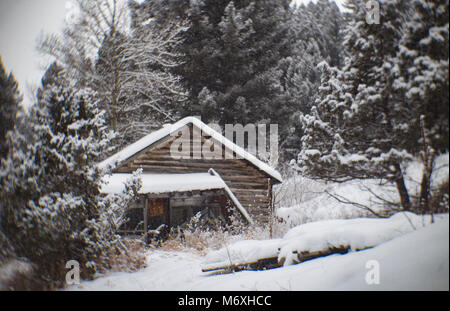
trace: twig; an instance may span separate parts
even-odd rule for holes
[[[380,203],[384,203],[392,206],[396,206],[397,207],[401,205],[398,203],[392,202],[384,198],[377,194],[371,189],[367,186],[363,185],[361,187],[370,193],[376,198],[382,202]]]
[[[383,216],[375,212],[375,211],[368,207],[359,203],[350,201],[347,199],[341,196],[332,194],[326,190],[325,189],[325,193],[326,193],[333,198],[339,202],[345,204],[352,205],[357,207],[368,211],[374,215],[379,218],[388,218],[385,216]]]
[[[411,220],[406,213],[402,213],[407,219],[411,226],[412,226],[413,230],[417,230],[417,229],[414,225]]]

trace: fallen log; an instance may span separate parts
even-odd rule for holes
[[[293,254],[297,254],[297,261],[292,264],[297,264],[322,257],[324,257],[335,254],[345,254],[349,252],[351,248],[349,245],[343,245],[345,246],[331,247],[326,250],[314,251],[315,252],[306,251],[302,251],[300,252],[294,251]],[[280,266],[284,265],[286,258],[282,257],[279,262]],[[356,251],[360,251],[372,248],[371,246],[363,248],[359,249],[354,250]]]
[[[316,258],[328,256],[334,254],[345,254],[349,252],[350,246],[342,246],[338,247],[332,247],[326,250],[322,251],[317,251],[313,252],[305,251],[298,253],[297,257],[299,261],[299,263],[314,259]]]
[[[270,258],[264,258],[254,262],[236,264],[232,264],[224,266],[207,268],[203,268],[201,272],[207,272],[220,271],[223,273],[229,273],[241,271],[245,270],[254,271],[265,270],[270,269],[277,268],[281,266],[278,261],[278,257],[274,257]]]
[[[207,268],[202,269],[202,272],[218,272],[222,274],[237,272],[246,270],[249,271],[258,271],[272,269],[281,267],[284,265],[285,259],[284,257],[279,259],[278,261],[278,257],[273,257],[269,258],[264,258],[253,262],[236,264],[232,264],[224,266],[215,267]],[[316,251],[312,252],[308,251],[302,251],[300,252],[294,251],[293,254],[297,254],[298,261],[293,264],[297,264],[305,262],[311,260],[335,254],[347,254],[350,250],[350,246],[346,245],[347,246],[331,247],[326,250]],[[354,251],[360,251],[368,249],[373,247],[365,247],[367,248],[357,249]]]

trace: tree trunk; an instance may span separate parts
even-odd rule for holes
[[[429,196],[430,192],[429,185],[430,185],[428,175],[428,171],[425,169],[423,173],[420,189],[420,205],[424,213],[428,212],[429,210]]]
[[[403,175],[400,167],[397,163],[396,167],[397,173],[398,174],[396,179],[395,180],[396,187],[399,195],[400,197],[401,205],[404,211],[409,211],[411,208],[411,204],[409,196],[408,191],[405,184]]]

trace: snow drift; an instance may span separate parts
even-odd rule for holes
[[[328,253],[333,250],[356,251],[374,247],[395,238],[423,227],[429,222],[429,217],[419,216],[412,213],[400,212],[389,218],[382,219],[376,218],[363,218],[339,220],[329,220],[309,223],[295,227],[288,231],[282,239],[248,241],[241,241],[227,246],[217,251],[211,252],[206,256],[201,269],[208,270],[218,269],[232,265],[241,265],[255,262],[262,259],[277,257],[279,263],[286,266],[301,262],[300,254],[306,254],[317,253],[317,257]]]

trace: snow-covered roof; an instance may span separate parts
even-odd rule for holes
[[[142,186],[139,191],[140,194],[157,194],[177,192],[183,192],[199,190],[201,191],[223,189],[227,194],[244,217],[251,223],[253,222],[247,211],[238,200],[217,172],[211,169],[208,173],[174,174],[141,174],[140,177],[142,182]],[[107,175],[103,177],[100,192],[106,194],[119,194],[124,192],[126,183],[133,178],[133,174],[119,173]]]
[[[178,131],[186,125],[192,124],[217,141],[221,143],[230,150],[234,151],[238,156],[248,161],[254,165],[259,169],[265,172],[272,177],[281,182],[282,178],[280,173],[248,152],[205,124],[200,120],[194,117],[187,117],[173,124],[170,124],[146,136],[105,160],[98,165],[102,168],[105,168],[124,161],[130,158],[148,147],[173,133]]]
[[[144,194],[156,194],[176,192],[181,192],[199,190],[206,190],[223,189],[227,186],[220,177],[206,173],[194,173],[190,174],[141,174],[142,186],[139,193]],[[125,183],[133,177],[133,174],[126,174],[118,173],[104,176],[102,180],[101,192],[107,194],[121,194],[125,189]]]

